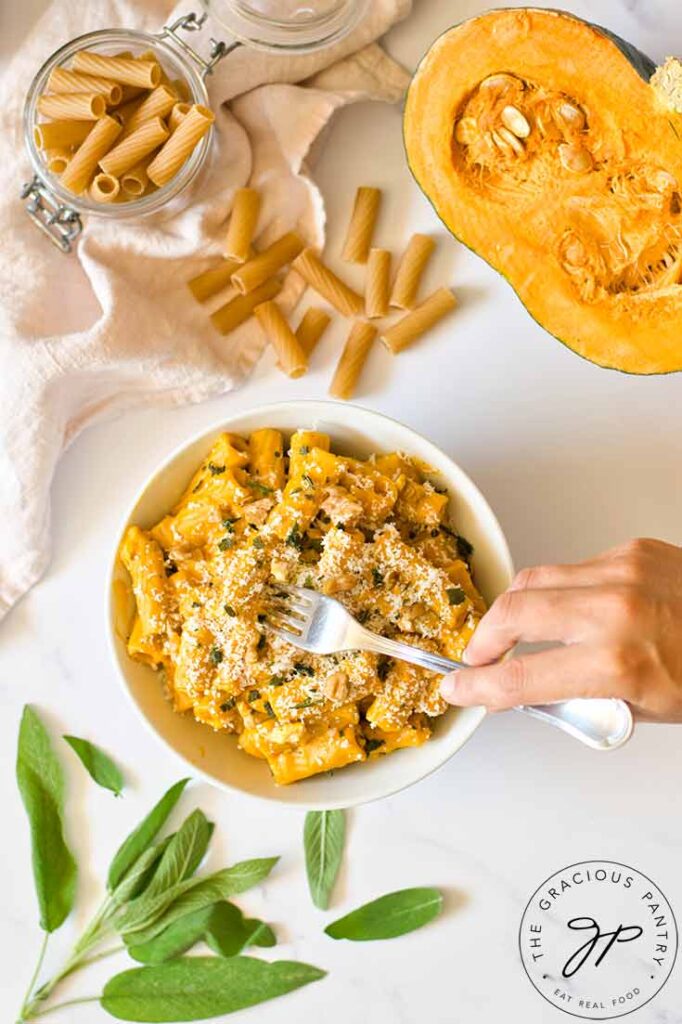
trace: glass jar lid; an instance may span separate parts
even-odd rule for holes
[[[245,43],[263,49],[293,53],[306,53],[334,44],[352,29],[369,6],[369,0],[202,0],[202,4],[213,18],[236,38]]]

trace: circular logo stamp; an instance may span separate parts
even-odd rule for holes
[[[666,983],[674,966],[678,944],[677,926],[671,906],[657,885],[639,871],[620,863],[609,861],[584,861],[562,869],[543,882],[532,896],[524,912],[519,933],[520,953],[525,970],[534,987],[549,1003],[571,1015],[591,1020],[607,1020],[628,1014],[650,1001]]]

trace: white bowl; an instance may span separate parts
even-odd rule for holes
[[[114,554],[109,582],[109,635],[124,690],[150,729],[195,772],[217,786],[277,802],[318,809],[345,808],[388,796],[422,779],[447,761],[468,739],[486,716],[483,708],[455,709],[436,720],[433,737],[423,745],[283,787],[275,786],[266,763],[239,750],[234,736],[216,733],[187,714],[176,714],[163,694],[161,680],[153,670],[127,656],[120,592],[124,573]],[[145,485],[127,516],[115,544],[129,524],[151,527],[175,503],[217,435],[224,430],[245,434],[268,425],[290,434],[297,428],[316,429],[330,434],[334,451],[364,458],[374,452],[403,451],[424,461],[451,496],[452,520],[458,530],[474,544],[473,569],[477,585],[489,603],[507,587],[512,577],[512,562],[503,532],[488,504],[471,480],[450,458],[422,436],[394,420],[354,405],[323,401],[296,401],[263,406],[225,419],[174,451]]]

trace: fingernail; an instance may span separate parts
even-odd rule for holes
[[[440,684],[440,693],[443,698],[450,703],[456,703],[459,688],[458,679],[458,673],[453,673],[443,677]]]

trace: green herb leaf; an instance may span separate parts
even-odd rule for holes
[[[304,826],[304,844],[307,876],[311,897],[315,906],[324,910],[329,906],[330,896],[341,865],[345,838],[345,814],[343,810],[313,811],[307,813]]]
[[[385,895],[360,907],[328,926],[324,932],[335,939],[348,939],[354,941],[368,941],[396,937],[413,931],[432,921],[442,911],[442,894],[434,888],[410,888]]]
[[[224,604],[224,609],[226,613],[229,617],[235,617],[238,615],[232,605]]]
[[[113,901],[119,906],[139,896],[147,887],[165,850],[174,837],[175,832],[144,851],[112,893]]]
[[[466,600],[466,595],[464,591],[461,587],[457,586],[446,589],[446,593],[450,605],[457,606],[465,602]]]
[[[366,740],[365,745],[365,749],[368,754],[378,749],[383,745],[384,745],[385,741],[380,739],[373,739],[371,738]]]
[[[131,903],[125,913],[113,923],[124,936],[135,933],[135,943],[143,943],[154,937],[180,917],[243,892],[262,881],[271,871],[278,859],[274,857],[244,861],[206,877],[184,881],[149,901],[141,902],[135,907]]]
[[[135,968],[118,974],[106,984],[101,999],[102,1008],[119,1020],[146,1022],[187,1022],[220,1016],[275,998],[324,977],[325,972],[308,964],[292,961],[280,961],[271,963],[248,957],[225,959],[213,957],[188,957],[157,966]]]
[[[213,646],[209,653],[209,660],[216,666],[221,663],[224,659],[224,654],[222,650],[217,646]]]
[[[384,582],[384,577],[380,570],[375,567],[372,570],[372,575],[375,586],[380,587]]]
[[[266,496],[274,493],[274,489],[258,480],[254,479],[249,479],[247,483],[249,487],[261,495]]]
[[[226,469],[226,465],[217,465],[213,463],[209,462],[208,465],[211,475],[219,475],[225,473]]]
[[[235,540],[233,536],[229,535],[221,539],[218,543],[218,547],[220,551],[224,551],[229,550],[234,546]]]
[[[236,705],[236,697],[232,696],[220,705],[220,709],[223,713],[233,709]]]
[[[74,904],[77,867],[75,860],[65,841],[63,820],[64,798],[64,786],[62,769],[52,747],[48,733],[35,710],[27,704],[24,709],[20,726],[16,770],[17,784],[29,819],[31,838],[33,872],[40,913],[40,925],[47,933],[58,929],[69,914]]]
[[[160,964],[180,956],[205,937],[214,910],[214,906],[209,906],[181,917],[151,940],[145,943],[128,945],[127,951],[131,957],[139,962],[153,965]]]
[[[150,845],[167,820],[178,801],[189,779],[183,779],[171,787],[143,820],[124,841],[115,854],[109,869],[107,884],[109,891],[115,889],[129,870]]]
[[[113,761],[98,747],[89,741],[69,735],[64,735],[64,739],[74,751],[90,776],[98,785],[111,791],[119,797],[124,786],[124,781],[121,771]]]
[[[221,957],[233,957],[239,955],[247,946],[256,945],[262,947],[270,947],[276,945],[276,938],[271,928],[261,920],[245,918],[240,909],[230,902],[224,901],[211,908],[210,920],[206,932],[206,941],[210,948]]]
[[[285,543],[299,550],[302,548],[302,538],[298,524],[294,524],[289,531],[286,537]]]
[[[193,875],[204,856],[212,833],[212,827],[201,810],[195,809],[185,820],[167,847],[151,882],[145,891],[145,898],[152,898]]]

